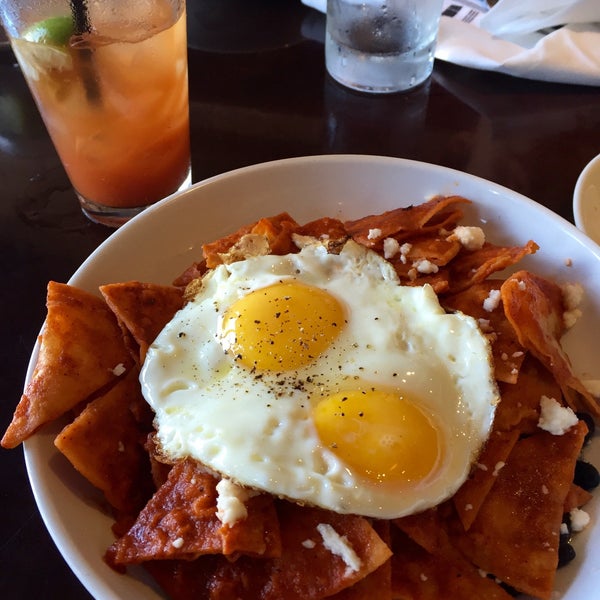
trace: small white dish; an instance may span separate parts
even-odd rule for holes
[[[600,244],[600,153],[586,165],[578,178],[574,189],[573,206],[574,218],[576,226],[597,243]]]

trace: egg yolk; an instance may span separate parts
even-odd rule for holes
[[[225,349],[243,364],[250,368],[275,371],[292,370],[309,364],[325,351],[340,332],[344,324],[344,310],[339,301],[324,290],[292,281],[279,283],[253,291],[236,301],[225,313],[221,322],[221,343]]]
[[[340,392],[321,400],[314,408],[314,420],[321,441],[351,468],[369,479],[379,482],[418,483],[434,470],[440,459],[442,450],[437,430],[427,415],[416,405],[394,392],[375,390],[356,390],[348,392]]]

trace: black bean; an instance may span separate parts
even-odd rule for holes
[[[573,560],[576,556],[576,551],[570,543],[566,543],[564,544],[560,544],[558,550],[558,566],[559,568],[567,564]]]
[[[584,421],[588,428],[588,432],[584,439],[584,445],[588,443],[594,434],[595,430],[595,423],[593,417],[589,413],[581,412],[577,412],[576,414],[579,419]]]
[[[588,491],[589,491],[597,487],[600,483],[600,474],[594,465],[582,460],[578,460],[575,467],[574,482],[577,485]]]

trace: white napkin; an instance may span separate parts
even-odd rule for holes
[[[489,9],[485,0],[444,0],[443,12],[450,16],[442,16],[435,58],[472,68],[500,72],[524,78],[562,83],[600,86],[600,0],[499,0],[493,8]],[[303,3],[322,12],[326,12],[326,0],[302,0]]]
[[[596,0],[501,0],[483,16],[480,22],[481,27],[495,35],[536,32],[543,29],[567,24],[600,23],[600,2]]]

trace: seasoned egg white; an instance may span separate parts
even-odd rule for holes
[[[339,512],[391,519],[432,507],[452,495],[461,485],[488,434],[498,399],[488,343],[472,318],[462,314],[446,314],[431,287],[400,287],[394,268],[377,254],[351,241],[337,254],[329,254],[321,243],[308,244],[299,253],[283,256],[260,256],[218,267],[205,275],[200,292],[167,325],[149,349],[140,377],[144,396],[154,410],[158,441],[164,454],[173,459],[191,457],[243,485]]]

